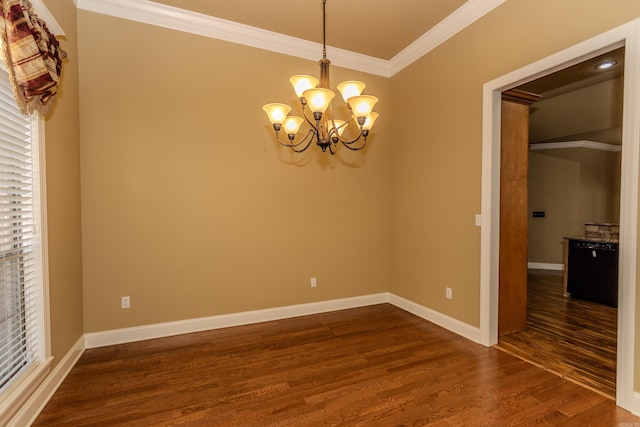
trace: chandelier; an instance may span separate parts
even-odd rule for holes
[[[326,0],[323,0],[323,56],[319,62],[320,68],[320,79],[307,75],[295,75],[289,79],[300,102],[302,111],[302,117],[288,115],[291,110],[291,106],[280,103],[273,103],[265,104],[263,108],[273,126],[276,139],[281,145],[288,147],[298,153],[305,151],[314,140],[324,153],[328,147],[331,154],[335,154],[339,142],[350,150],[358,151],[364,148],[370,131],[375,121],[378,117],[378,113],[371,111],[379,99],[374,96],[361,94],[366,85],[359,81],[346,81],[337,85],[350,115],[358,126],[359,133],[353,140],[342,136],[349,123],[334,117],[331,103],[336,93],[329,89],[329,72],[330,62],[326,56]],[[305,135],[296,140],[297,134],[305,120],[310,127]],[[280,135],[282,130],[289,139],[282,141]]]

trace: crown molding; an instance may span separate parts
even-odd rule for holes
[[[145,0],[76,0],[78,9],[157,26],[248,46],[305,59],[317,61],[321,59],[322,45],[320,44],[242,24]],[[327,51],[333,65],[382,76],[389,77],[389,68],[388,61],[328,46]]]
[[[459,8],[413,42],[390,60],[391,72],[392,76],[398,73],[461,31],[506,1],[507,0],[469,0]]]
[[[63,30],[49,10],[45,5],[42,0],[31,0],[32,5],[39,18],[45,22],[48,29],[51,33],[57,36],[64,36],[65,34]]]
[[[580,140],[576,141],[553,142],[545,143],[533,143],[528,146],[531,151],[538,150],[561,149],[576,148],[585,148],[603,151],[616,152],[621,152],[622,147],[618,145],[597,142],[586,140]]]
[[[194,12],[145,0],[73,0],[78,9],[194,34],[257,48],[309,60],[318,60],[323,48],[321,44]],[[386,77],[391,77],[463,29],[506,1],[507,0],[470,0],[390,60],[385,60],[329,46],[327,51],[333,65]]]
[[[395,56],[390,61],[391,75],[393,76],[464,29],[506,1],[507,0],[469,0],[450,15],[424,34]]]

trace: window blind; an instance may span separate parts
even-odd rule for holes
[[[0,393],[7,387],[38,358],[39,332],[39,257],[37,253],[38,243],[35,233],[37,202],[34,197],[34,163],[31,139],[31,118],[21,114],[14,101],[7,73],[2,63],[0,67]]]

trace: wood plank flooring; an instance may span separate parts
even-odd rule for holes
[[[529,270],[528,279],[527,330],[500,337],[498,347],[515,355],[583,385],[614,399],[616,390],[617,309],[603,305],[575,299],[568,299],[562,296],[562,272],[538,270]]]
[[[35,422],[35,426],[339,426],[504,426],[508,425],[617,426],[623,423],[640,423],[640,419],[617,407],[612,400],[497,349],[478,345],[389,304],[367,307],[95,349],[87,350]]]

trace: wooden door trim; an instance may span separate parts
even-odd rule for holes
[[[531,104],[540,99],[540,95],[513,89],[502,93],[501,109],[500,176],[500,194],[499,267],[498,332],[499,336],[525,330],[527,323],[527,283],[528,199],[528,169],[529,113]]]

